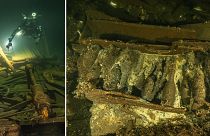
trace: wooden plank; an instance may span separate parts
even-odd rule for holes
[[[80,42],[80,44],[88,46],[93,45],[99,45],[105,48],[111,46],[109,45],[113,45],[120,48],[127,48],[135,50],[138,50],[143,53],[153,54],[166,55],[174,55],[180,53],[176,51],[174,52],[171,51],[171,47],[170,46],[162,45],[145,44],[141,44],[127,43],[120,41],[114,41],[98,39],[81,39]]]
[[[178,55],[184,53],[184,52],[195,51],[208,51],[210,48],[210,42],[204,42],[186,41],[179,41],[173,42],[171,46],[154,44],[143,44],[145,43],[139,44],[131,43],[127,43],[120,41],[114,41],[98,39],[80,39],[80,44],[87,46],[94,45],[99,45],[103,47],[104,48],[108,47],[111,45],[113,45],[120,48],[127,48],[135,50],[138,50],[143,53],[150,54],[156,54],[164,56]]]
[[[186,29],[192,29],[196,31],[196,36],[199,40],[210,41],[210,22],[206,22],[206,23],[189,24],[181,26],[179,27]]]
[[[187,109],[183,108],[175,108],[167,106],[163,106],[155,104],[150,103],[138,97],[133,96],[125,94],[119,92],[111,91],[107,91],[99,89],[95,89],[91,84],[87,83],[83,84],[82,83],[79,87],[78,85],[77,92],[79,94],[84,94],[86,98],[94,102],[99,103],[117,104],[132,106],[137,106],[150,109],[162,111],[167,112],[181,113],[185,113]]]
[[[95,37],[99,37],[103,35],[112,35],[127,36],[133,38],[135,38],[148,41],[156,41],[160,42],[169,43],[173,41],[180,40],[187,40],[198,39],[196,36],[196,31],[192,29],[187,29],[175,27],[167,27],[161,26],[147,25],[131,23],[121,22],[112,21],[102,20],[87,20],[87,26],[92,33],[92,36]]]

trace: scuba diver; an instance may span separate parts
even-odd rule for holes
[[[41,15],[36,15],[38,14],[34,12],[29,16],[25,16],[27,15],[22,14],[23,18],[23,20],[21,24],[15,29],[8,39],[9,42],[8,43],[6,46],[6,47],[9,51],[10,48],[12,48],[12,41],[16,35],[23,35],[32,37],[35,41],[37,43],[39,42],[42,36],[42,28],[38,23],[37,18]]]

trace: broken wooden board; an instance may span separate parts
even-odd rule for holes
[[[80,93],[85,95],[86,98],[96,103],[105,103],[118,104],[132,106],[137,106],[150,109],[162,111],[167,112],[181,113],[185,113],[187,109],[183,108],[175,108],[167,106],[163,106],[155,104],[150,103],[138,97],[133,96],[124,94],[119,92],[109,91],[109,92],[104,90],[98,89],[96,89],[88,83],[81,84],[83,85],[78,86],[77,93],[80,94]]]

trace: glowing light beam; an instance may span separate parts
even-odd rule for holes
[[[17,36],[21,36],[23,34],[22,29],[20,32],[19,30],[16,34]]]

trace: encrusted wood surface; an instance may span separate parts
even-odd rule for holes
[[[38,84],[32,69],[33,69],[32,65],[28,64],[25,68],[27,77],[28,78],[28,82],[33,95],[33,101],[36,107],[38,113],[42,119],[48,119],[50,110],[50,105],[51,107],[50,103],[49,98],[44,92],[44,90],[42,86],[43,85]]]
[[[20,126],[15,122],[14,122],[7,120],[0,120],[0,135],[3,136],[19,136],[20,134]]]
[[[204,69],[204,65],[208,66],[208,42],[202,43],[197,48],[196,45],[200,42],[189,42],[189,46],[186,41],[175,42],[173,47],[168,46],[150,45],[138,45],[130,43],[126,43],[115,41],[111,41],[95,39],[81,40],[81,42],[85,47],[80,56],[77,63],[79,75],[79,82],[89,82],[94,84],[97,88],[108,91],[117,91],[132,95],[136,95],[143,99],[151,102],[154,101],[160,101],[160,105],[178,108],[184,106],[190,109],[198,109],[203,105],[209,105],[207,101],[209,95],[203,95],[208,93],[206,87],[209,83],[208,79],[204,73],[208,73],[208,69]],[[159,48],[159,52],[155,50]],[[173,53],[177,51],[177,55]],[[164,53],[167,52],[167,55]]]

